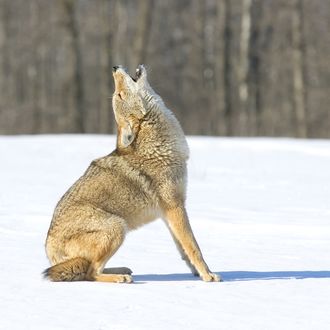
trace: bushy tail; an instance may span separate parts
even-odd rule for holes
[[[87,280],[86,275],[91,262],[81,257],[76,257],[78,258],[71,259],[58,264],[51,267],[47,269],[43,272],[44,277],[56,282],[61,281],[78,281]]]

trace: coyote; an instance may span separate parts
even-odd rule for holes
[[[139,64],[135,77],[131,77],[122,66],[113,66],[113,75],[115,83],[115,90],[113,96],[113,108],[118,131],[116,148],[111,154],[93,161],[86,171],[65,194],[56,206],[46,240],[46,252],[52,266],[44,271],[44,276],[53,281],[79,281],[83,280],[109,282],[132,282],[131,270],[127,268],[104,269],[105,264],[123,243],[126,233],[158,218],[163,218],[168,227],[180,253],[194,275],[198,275],[205,281],[220,281],[219,277],[210,271],[203,258],[190,226],[185,206],[187,175],[186,163],[189,155],[188,145],[180,125],[175,117],[148,83],[146,69]]]

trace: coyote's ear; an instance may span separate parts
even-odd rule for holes
[[[135,134],[129,122],[128,122],[123,126],[121,127],[120,132],[120,139],[121,145],[125,148],[129,146],[134,140],[135,138]]]

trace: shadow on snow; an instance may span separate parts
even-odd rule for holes
[[[275,271],[265,272],[243,271],[226,271],[222,272],[215,272],[222,277],[223,281],[227,282],[236,281],[244,281],[267,280],[276,280],[299,279],[309,279],[326,278],[330,278],[330,271]],[[199,277],[196,277],[189,273],[182,273],[180,274],[156,274],[132,275],[135,282],[144,281],[192,281],[199,280]]]

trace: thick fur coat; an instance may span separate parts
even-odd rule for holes
[[[104,269],[105,264],[123,243],[126,233],[158,218],[164,219],[183,258],[194,274],[199,275],[205,281],[219,281],[219,277],[209,271],[191,229],[185,207],[187,176],[187,161],[189,154],[188,145],[180,125],[172,113],[167,109],[162,100],[149,85],[145,68],[141,65],[137,68],[136,77],[132,78],[121,66],[114,68],[113,73],[115,84],[115,91],[113,97],[113,107],[118,130],[116,149],[110,154],[93,161],[84,174],[78,179],[57,204],[46,240],[46,252],[52,266],[44,272],[45,276],[54,281],[91,280],[113,282],[132,282],[130,268]]]

